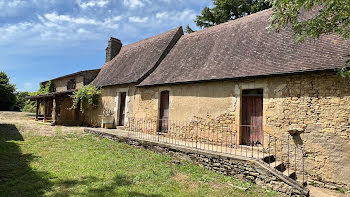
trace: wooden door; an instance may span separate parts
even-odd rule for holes
[[[241,127],[242,135],[241,141],[243,145],[252,145],[254,146],[263,144],[263,124],[262,120],[263,112],[263,89],[257,89],[255,90],[243,90],[242,95],[242,123]]]
[[[159,125],[159,132],[163,132],[167,133],[168,132],[168,128],[169,110],[169,91],[162,91],[160,95],[160,113],[159,118],[160,116]]]
[[[120,98],[119,113],[119,121],[118,125],[120,126],[124,126],[125,122],[125,116],[126,100],[126,92],[121,92],[120,94]]]

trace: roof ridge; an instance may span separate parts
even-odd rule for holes
[[[162,35],[163,35],[172,31],[176,31],[174,30],[178,31],[181,27],[182,29],[182,26],[177,26],[179,27],[174,28],[162,33],[154,35],[150,37],[148,37],[144,39],[139,40],[135,42],[122,46],[124,47],[131,46],[139,43],[142,42],[146,41],[159,36]]]
[[[245,16],[232,20],[226,21],[228,22],[221,23],[217,25],[212,26],[207,28],[201,29],[192,33],[184,35],[184,37],[188,37],[193,36],[197,34],[221,28],[223,26],[233,23],[237,23],[243,21],[241,20],[246,20],[253,17],[257,17],[256,16],[264,13],[269,12],[273,9],[271,8],[270,8]]]

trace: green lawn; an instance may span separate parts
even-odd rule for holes
[[[183,160],[141,149],[134,148],[127,145],[96,137],[79,133],[73,134],[64,134],[58,131],[56,136],[40,136],[31,134],[21,135],[14,125],[0,125],[0,196],[104,196],[136,196],[145,197],[152,196],[157,197],[166,196],[281,196],[281,195],[208,170]],[[245,192],[233,186],[250,188]]]

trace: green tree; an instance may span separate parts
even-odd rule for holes
[[[14,110],[17,111],[23,111],[23,109],[26,104],[27,99],[25,98],[29,96],[29,92],[16,92],[15,94],[16,98],[16,102],[14,106]]]
[[[195,32],[195,30],[193,30],[188,24],[185,29],[185,32],[188,34]]]
[[[13,110],[14,106],[16,102],[15,89],[16,89],[14,84],[10,84],[9,80],[10,80],[8,76],[7,76],[5,72],[0,72],[0,111],[11,110]]]
[[[279,31],[287,26],[293,29],[297,41],[303,41],[306,37],[314,38],[318,38],[323,35],[328,34],[337,34],[346,40],[350,38],[350,0],[300,0],[296,1],[284,0],[268,0],[272,3],[273,9],[273,14],[271,18],[271,22],[270,29]],[[339,71],[340,75],[350,77],[350,70],[344,68]],[[350,66],[350,60],[348,60],[345,66]]]
[[[197,16],[195,20],[196,25],[201,28],[206,28],[220,24],[226,22],[230,20],[234,20],[242,17],[271,7],[269,2],[267,2],[264,0],[213,0],[213,8],[206,7],[202,10],[201,15]],[[185,29],[186,33],[190,33],[194,32],[192,28],[188,25]]]
[[[50,93],[53,88],[54,84],[50,81],[45,84],[40,84],[39,90],[28,94],[30,95],[28,96],[34,96],[43,94],[47,94]],[[25,103],[24,108],[23,106],[22,111],[27,112],[34,113],[36,112],[36,108],[37,102],[35,101],[26,100]]]

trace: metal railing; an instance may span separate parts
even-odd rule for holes
[[[292,142],[292,137],[288,134],[286,138],[278,137],[269,133],[265,132],[259,138],[253,137],[253,131],[252,126],[246,125],[241,125],[241,131],[245,128],[249,127],[249,134],[251,141],[248,141],[247,145],[242,144],[242,140],[238,139],[237,127],[231,122],[213,120],[208,122],[201,119],[189,121],[162,120],[129,118],[128,122],[125,127],[128,132],[129,137],[164,143],[201,150],[225,154],[254,159],[260,162],[283,175],[295,179],[301,175],[303,184],[305,182],[304,161],[304,150]]]

